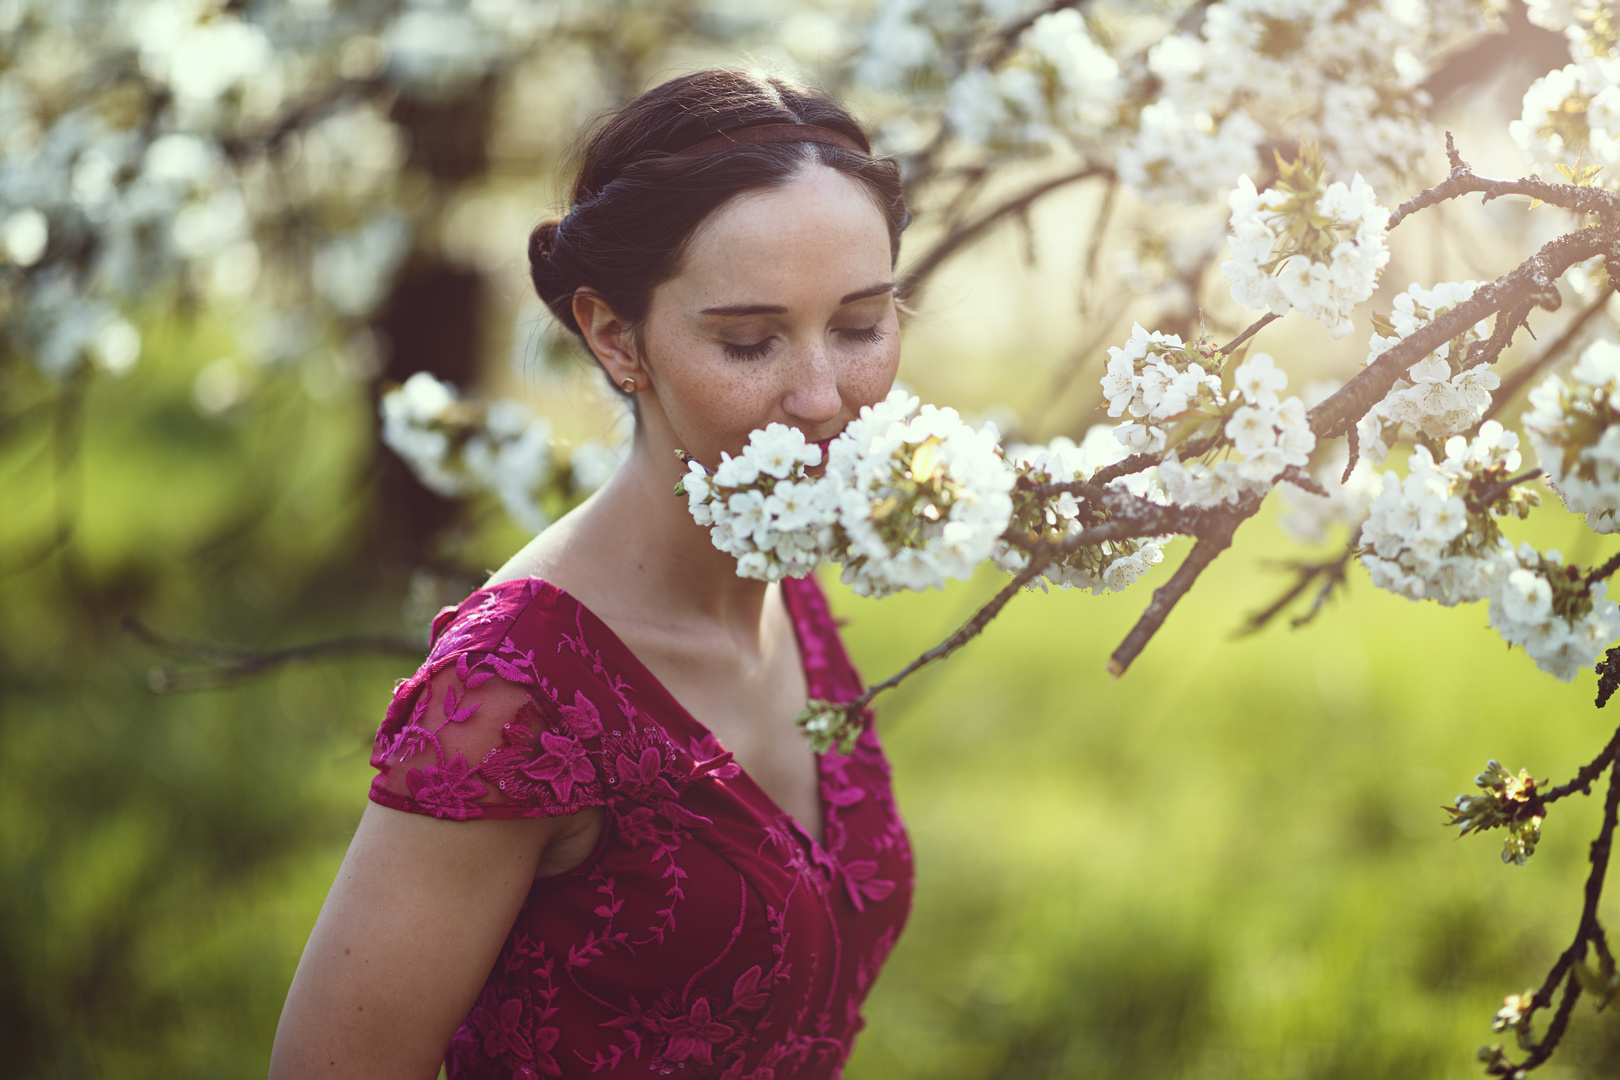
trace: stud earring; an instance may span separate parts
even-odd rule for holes
[[[631,377],[626,377],[620,381],[620,386],[628,393],[635,393],[637,386],[635,379]]]

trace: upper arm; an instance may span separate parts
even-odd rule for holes
[[[589,813],[537,819],[446,821],[369,804],[321,911],[292,982],[275,1039],[270,1070],[273,1080],[325,1077],[431,1078],[436,1076],[450,1038],[482,988],[532,884],[544,848],[591,825]]]
[[[583,860],[601,831],[607,798],[596,769],[594,709],[553,701],[538,673],[517,665],[528,658],[503,644],[498,650],[441,656],[399,686],[377,738],[372,762],[378,771],[366,810],[316,922],[289,991],[272,1053],[271,1076],[277,1080],[329,1077],[435,1078],[451,1037],[483,987],[537,875],[555,872]]]

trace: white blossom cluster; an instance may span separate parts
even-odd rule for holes
[[[679,487],[696,522],[710,526],[714,545],[738,558],[738,576],[769,580],[808,573],[823,556],[843,564],[842,580],[859,595],[882,596],[898,591],[942,587],[947,580],[967,578],[993,554],[1012,514],[1013,469],[1002,456],[995,427],[971,428],[953,409],[919,405],[917,398],[898,388],[882,402],[867,407],[830,443],[823,475],[811,478],[806,470],[821,463],[820,447],[805,444],[801,433],[776,423],[755,434],[739,457],[725,456],[712,475],[693,460]]]
[[[231,310],[242,359],[253,364],[296,360],[312,386],[371,374],[358,338],[392,283],[425,213],[422,199],[398,189],[409,139],[388,113],[394,95],[436,99],[471,89],[520,58],[571,9],[555,0],[483,0],[461,5],[395,0],[242,5],[216,0],[10,0],[0,6],[0,350],[27,357],[49,377],[61,380],[88,363],[112,375],[128,371],[141,355],[141,336],[130,313],[180,294]]]
[[[805,440],[802,431],[776,422],[752,433],[749,442],[735,458],[726,453],[712,475],[694,458],[676,493],[686,495],[690,514],[699,525],[709,526],[713,546],[737,559],[739,576],[769,581],[809,575],[831,547],[839,510],[836,487],[806,475],[806,469],[822,464],[822,448]]]
[[[1446,459],[1436,464],[1426,446],[1419,445],[1409,459],[1409,471],[1404,480],[1390,471],[1361,531],[1361,560],[1377,586],[1414,600],[1433,599],[1446,606],[1486,599],[1490,601],[1489,622],[1510,646],[1521,646],[1541,670],[1567,682],[1590,665],[1620,633],[1620,607],[1606,598],[1606,582],[1591,582],[1579,567],[1565,566],[1556,550],[1541,554],[1527,543],[1516,548],[1501,532],[1493,518],[1510,514],[1524,517],[1537,500],[1534,494],[1501,486],[1521,466],[1517,435],[1490,419],[1472,440],[1456,434],[1445,443]]]
[[[5,66],[0,71],[0,312],[0,337],[57,380],[89,362],[113,374],[128,370],[140,355],[140,338],[127,314],[151,294],[174,290],[254,310],[242,343],[250,358],[274,359],[281,291],[263,285],[286,257],[304,261],[296,270],[308,278],[310,245],[277,224],[286,218],[361,209],[315,181],[311,167],[285,165],[252,137],[332,79],[345,32],[388,17],[384,5],[351,5],[328,34],[311,35],[301,19],[280,7],[241,9],[205,0],[130,0],[112,17],[96,4],[17,0],[0,11]],[[363,114],[390,135],[393,129],[376,107],[359,100],[310,117],[312,159],[320,157],[318,128]],[[374,140],[354,139],[355,150],[396,172],[404,155],[379,152]],[[396,246],[374,252],[389,275],[400,254]]]
[[[1522,647],[1539,669],[1563,681],[1570,681],[1581,671],[1590,668],[1620,632],[1620,607],[1606,596],[1607,582],[1587,582],[1579,567],[1565,567],[1557,550],[1543,555],[1526,543],[1509,555],[1501,586],[1491,598],[1489,621],[1508,644]]]
[[[1543,172],[1605,169],[1620,162],[1620,57],[1587,57],[1538,78],[1524,94],[1521,118],[1509,124],[1509,131],[1533,168]],[[1618,179],[1607,172],[1599,172],[1597,181],[1611,187]]]
[[[1572,63],[1537,79],[1524,94],[1521,118],[1509,125],[1509,131],[1536,170],[1556,170],[1562,178],[1614,187],[1620,180],[1611,167],[1620,162],[1620,55],[1620,23],[1612,4],[1594,0],[1527,0],[1530,21],[1567,37]],[[1576,169],[1586,174],[1577,178]]]
[[[1451,436],[1471,430],[1481,419],[1501,381],[1497,373],[1482,365],[1463,368],[1469,346],[1489,336],[1489,324],[1481,320],[1409,367],[1405,378],[1397,381],[1385,397],[1358,422],[1358,439],[1361,453],[1377,464],[1386,460],[1390,444],[1402,437],[1422,437],[1437,443]],[[1427,290],[1415,283],[1395,298],[1388,322],[1374,331],[1365,363],[1369,365],[1389,349],[1472,296],[1479,282],[1442,282]]]
[[[1602,340],[1586,348],[1566,378],[1550,376],[1531,391],[1528,409],[1520,419],[1549,485],[1559,494],[1569,510],[1585,515],[1587,525],[1599,533],[1613,533],[1620,524],[1620,409],[1616,399],[1620,392],[1620,345]]]
[[[1102,386],[1111,417],[1131,417],[1114,430],[1119,443],[1133,452],[1157,452],[1165,449],[1169,426],[1191,410],[1215,411],[1225,402],[1218,371],[1221,357],[1207,342],[1184,343],[1178,335],[1146,331],[1138,322],[1124,345],[1111,347]]]
[[[1161,562],[1167,537],[1142,537],[1082,547],[1045,567],[1038,582],[1056,585],[1059,589],[1088,588],[1093,594],[1124,589],[1140,578],[1150,567]],[[1044,445],[1008,447],[1007,454],[1021,480],[1037,485],[1089,480],[1098,470],[1122,459],[1127,453],[1107,425],[1094,425],[1079,446],[1063,435]],[[1054,498],[1043,498],[1021,485],[1013,493],[1014,508],[1010,532],[1021,533],[1030,542],[1061,543],[1109,520],[1108,514],[1085,506],[1071,493],[1063,493]],[[1163,498],[1150,471],[1113,480],[1109,487],[1158,500]],[[1004,540],[998,542],[993,561],[1007,573],[1016,574],[1028,565],[1029,555],[1024,549]]]
[[[1094,41],[1081,14],[1072,8],[1041,15],[1020,37],[1020,47],[1008,61],[993,69],[983,65],[969,68],[953,81],[946,94],[944,117],[956,138],[980,146],[1042,146],[1067,136],[1079,147],[1094,141],[1115,122],[1120,89],[1119,68],[1113,57]]]
[[[485,491],[498,497],[507,513],[523,528],[538,532],[550,522],[544,506],[548,494],[565,486],[568,494],[585,493],[604,482],[623,454],[593,442],[575,447],[565,462],[554,454],[550,423],[521,402],[501,400],[480,404],[461,399],[454,386],[420,371],[381,398],[382,440],[409,465],[416,477],[433,492],[449,497],[462,497]]]
[[[1526,0],[1527,14],[1531,22],[1565,36],[1569,40],[1572,57],[1578,62],[1584,59],[1605,57],[1613,51],[1620,28],[1616,23],[1613,6],[1601,0]]]
[[[1254,173],[1259,167],[1258,147],[1265,141],[1265,129],[1240,107],[1217,119],[1206,110],[1183,111],[1174,100],[1160,99],[1142,106],[1135,130],[1117,151],[1116,168],[1121,181],[1154,200],[1204,201],[1210,192],[1226,187],[1234,176]]]
[[[1472,0],[1444,0],[1421,4],[1390,0],[1362,4],[1344,0],[1226,0],[1206,8],[1197,37],[1185,32],[1165,37],[1148,52],[1147,65],[1160,89],[1156,99],[1143,108],[1134,139],[1119,155],[1120,176],[1128,182],[1179,200],[1201,196],[1230,182],[1234,174],[1253,172],[1256,151],[1267,138],[1284,143],[1316,141],[1336,172],[1363,174],[1381,190],[1430,150],[1430,134],[1423,118],[1429,102],[1421,87],[1437,58],[1487,25],[1486,6]],[[1216,163],[1237,165],[1220,175],[1211,175]]]
[[[1379,204],[1375,193],[1358,172],[1347,187],[1343,182],[1325,183],[1325,173],[1308,148],[1299,161],[1285,171],[1277,185],[1260,193],[1246,174],[1229,197],[1232,258],[1220,267],[1231,283],[1232,298],[1252,311],[1267,310],[1280,315],[1295,310],[1326,325],[1335,340],[1347,336],[1353,329],[1351,318],[1354,308],[1372,296],[1380,272],[1390,259],[1386,239],[1389,212]]]
[[[841,579],[859,595],[882,596],[901,590],[942,587],[947,579],[964,579],[991,556],[1011,517],[1014,473],[1000,452],[998,434],[992,424],[974,430],[952,408],[918,407],[917,399],[898,389],[877,406],[868,406],[830,445],[825,481],[838,489],[839,514],[836,558],[843,564]]]
[[[1431,149],[1423,85],[1437,59],[1489,26],[1488,5],[1476,0],[1376,0],[1225,0],[1205,7],[1198,32],[1171,33],[1143,52],[1130,52],[1155,16],[1138,4],[1119,2],[1045,13],[1024,28],[1011,50],[985,50],[984,41],[1038,11],[1032,0],[885,0],[868,23],[853,71],[858,85],[908,97],[901,125],[912,148],[928,141],[916,119],[919,106],[935,108],[947,131],[963,143],[980,147],[1041,151],[1059,134],[1083,153],[1108,159],[1123,182],[1145,198],[1201,203],[1240,174],[1254,174],[1264,144],[1317,141],[1334,166],[1347,174],[1359,171],[1381,188]],[[1109,27],[1108,34],[1093,34],[1087,25]]]
[[[1484,423],[1472,441],[1460,434],[1446,441],[1446,457],[1437,464],[1426,446],[1419,445],[1410,457],[1405,479],[1387,471],[1382,491],[1373,503],[1361,531],[1361,561],[1377,586],[1414,600],[1434,599],[1446,607],[1492,597],[1512,568],[1513,546],[1503,537],[1491,514],[1503,512],[1503,501],[1519,511],[1525,496],[1517,490],[1502,494],[1496,505],[1470,511],[1468,500],[1478,487],[1499,482],[1519,468],[1518,436],[1493,420]]]
[[[1268,354],[1256,353],[1233,372],[1234,389],[1225,404],[1241,403],[1227,415],[1221,431],[1227,441],[1227,456],[1211,463],[1195,460],[1183,463],[1176,449],[1159,465],[1159,477],[1172,502],[1182,505],[1212,506],[1238,500],[1246,494],[1264,494],[1287,467],[1306,465],[1316,444],[1303,402],[1295,395],[1282,400],[1278,393],[1287,387],[1287,378]]]

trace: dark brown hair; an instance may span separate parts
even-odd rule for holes
[[[653,288],[677,273],[688,237],[709,214],[738,192],[784,183],[810,162],[818,162],[862,182],[888,220],[892,259],[898,256],[900,233],[909,222],[898,167],[892,159],[871,157],[870,141],[858,122],[828,96],[782,78],[713,68],[674,79],[648,91],[609,116],[585,145],[567,216],[542,221],[531,233],[528,250],[531,278],[538,294],[565,328],[583,337],[571,311],[575,290],[586,285],[600,294],[619,317],[634,327],[646,314]],[[712,136],[758,124],[812,124],[847,136],[866,153],[824,143],[791,141],[746,144],[697,157],[676,155]]]

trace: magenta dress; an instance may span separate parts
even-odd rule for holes
[[[607,822],[595,851],[574,871],[536,880],[476,1003],[452,1039],[446,1066],[451,1080],[589,1076],[781,1079],[838,1077],[862,1022],[859,1007],[908,917],[913,881],[911,851],[892,797],[888,766],[870,722],[848,756],[832,751],[818,758],[826,839],[820,843],[773,801],[600,620],[567,593],[537,578],[488,586],[434,619],[432,652],[417,674],[399,684],[375,743],[372,800],[395,809],[455,820],[552,816],[605,806]],[[863,689],[814,580],[783,581],[811,697],[848,701]]]

